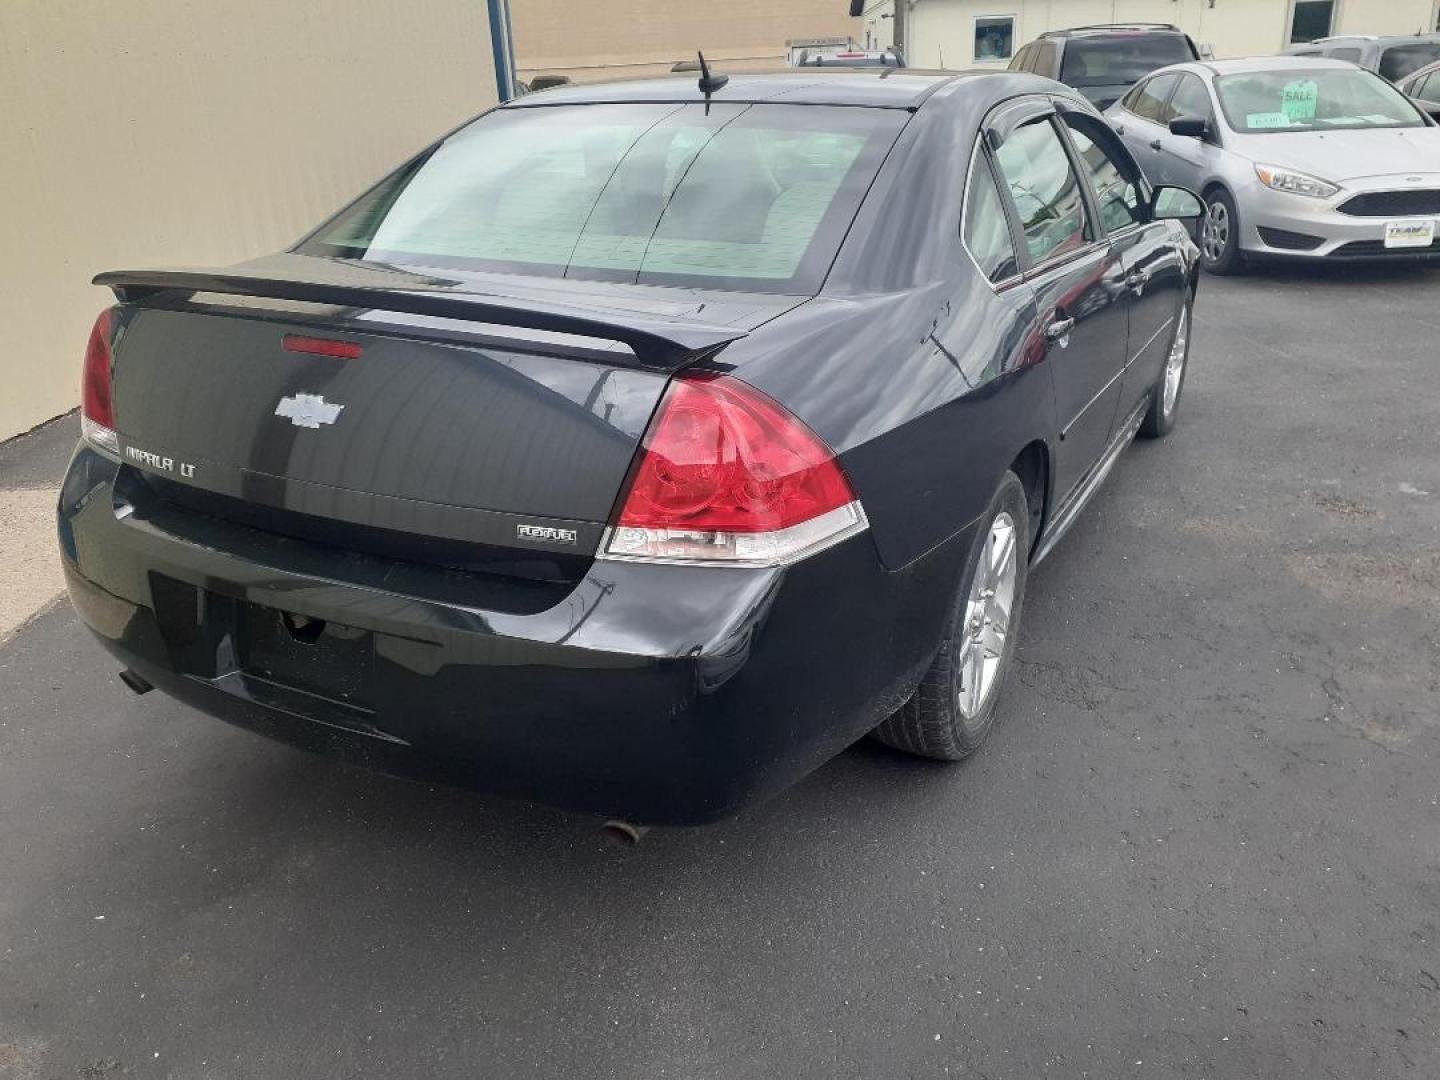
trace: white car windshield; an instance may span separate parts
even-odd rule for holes
[[[1287,69],[1229,74],[1215,78],[1215,87],[1229,125],[1237,132],[1303,131],[1392,127],[1420,127],[1426,124],[1421,114],[1399,91],[1373,74],[1357,69]]]

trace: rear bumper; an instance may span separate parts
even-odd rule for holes
[[[899,573],[885,571],[867,533],[785,569],[763,570],[597,562],[564,600],[532,614],[454,605],[357,585],[312,570],[317,552],[299,541],[271,538],[268,556],[256,558],[257,530],[206,517],[183,530],[116,497],[116,465],[82,446],[70,464],[57,519],[70,594],[76,610],[116,658],[170,695],[222,719],[293,744],[401,775],[428,777],[559,805],[659,824],[708,821],[793,782],[863,735],[911,692],[938,643],[967,535]],[[256,660],[245,640],[253,625],[278,626],[282,612],[327,623],[317,643],[281,641],[283,676]]]

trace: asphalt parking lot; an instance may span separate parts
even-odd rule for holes
[[[132,697],[65,605],[50,608],[0,647],[0,1078],[583,1077],[589,1078],[936,1077],[1437,1077],[1440,1064],[1440,272],[1397,267],[1275,270],[1202,285],[1182,421],[1170,439],[1127,451],[1104,492],[1031,582],[1018,668],[986,751],[958,768],[929,765],[862,743],[784,796],[713,828],[653,833],[634,850],[606,844],[592,819],[354,772],[228,728],[156,695]],[[69,436],[36,440],[33,456],[58,455]]]

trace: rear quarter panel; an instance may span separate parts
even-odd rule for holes
[[[983,80],[995,89],[958,100],[933,100],[922,107],[878,176],[821,295],[723,352],[717,360],[791,409],[837,451],[870,519],[872,537],[885,566],[899,570],[956,535],[984,512],[1005,470],[1027,444],[1037,439],[1049,445],[1055,428],[1054,402],[1036,307],[1026,286],[996,292],[979,273],[959,239],[963,188],[980,119],[1008,87],[1041,83],[1032,77],[1003,75]]]

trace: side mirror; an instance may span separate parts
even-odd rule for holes
[[[1205,212],[1204,203],[1198,195],[1183,187],[1163,185],[1154,189],[1150,205],[1152,220],[1193,220],[1202,217]]]
[[[1209,132],[1209,123],[1203,116],[1179,116],[1169,121],[1169,131],[1176,136],[1200,138],[1204,138]]]

